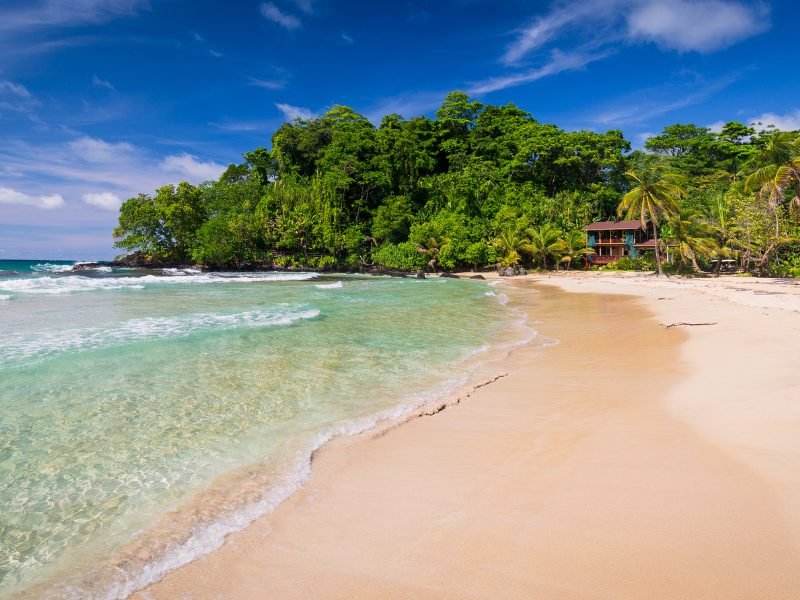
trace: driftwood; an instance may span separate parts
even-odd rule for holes
[[[678,323],[673,323],[665,325],[661,324],[666,328],[685,326],[709,326],[718,324],[715,322],[701,322],[697,323],[681,322],[676,322]]]

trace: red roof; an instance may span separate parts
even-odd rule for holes
[[[582,228],[583,231],[605,231],[632,230],[643,229],[642,225],[640,220],[627,220],[623,221],[610,221],[596,222]]]

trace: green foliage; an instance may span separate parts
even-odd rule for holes
[[[623,257],[616,261],[608,264],[602,267],[603,270],[618,271],[651,271],[655,269],[655,262],[649,257],[636,257],[638,258]]]
[[[425,267],[427,262],[424,256],[417,250],[417,246],[410,242],[403,242],[399,244],[385,243],[375,250],[372,254],[373,263],[392,269],[411,271],[421,269]]]
[[[590,252],[580,228],[593,221],[625,217],[653,223],[665,243],[656,244],[656,266],[660,268],[662,250],[682,270],[698,270],[715,258],[736,258],[743,268],[759,274],[797,274],[800,195],[800,144],[796,133],[755,130],[735,121],[725,124],[719,133],[691,124],[674,124],[645,142],[645,151],[633,151],[621,131],[568,131],[537,120],[513,104],[484,106],[463,92],[451,92],[431,119],[422,116],[407,120],[395,114],[384,117],[377,126],[350,108],[336,105],[320,117],[284,123],[273,133],[270,150],[262,146],[245,153],[242,164],[230,164],[219,180],[196,186],[182,183],[128,199],[121,205],[115,245],[157,261],[194,262],[217,268],[238,268],[251,264],[328,269],[380,265],[394,269],[448,269],[522,265],[544,268],[579,266]],[[628,259],[610,268],[643,265],[645,261]]]

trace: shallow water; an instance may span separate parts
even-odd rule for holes
[[[363,430],[380,418],[395,416],[465,380],[465,370],[501,331],[507,335],[510,312],[481,283],[456,280],[324,277],[308,274],[260,273],[209,274],[171,269],[157,275],[105,268],[75,274],[68,263],[0,263],[0,395],[0,597],[122,597],[167,569],[219,545],[225,533],[240,528],[290,494],[307,473],[310,453],[332,435]]]

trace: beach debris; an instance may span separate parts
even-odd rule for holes
[[[678,327],[687,326],[710,326],[718,324],[717,322],[700,322],[696,323],[684,322],[678,322],[665,325],[661,324],[666,328]]]

